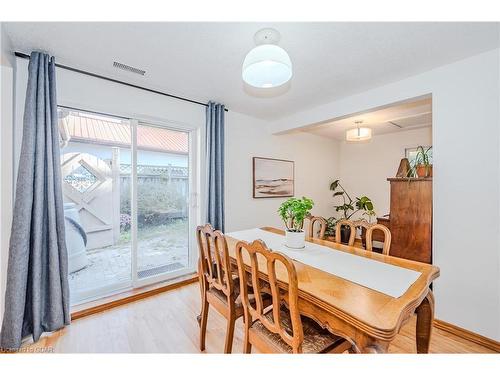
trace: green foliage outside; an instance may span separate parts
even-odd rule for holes
[[[145,181],[138,184],[137,199],[137,205],[138,227],[154,225],[162,225],[173,219],[179,218],[179,214],[185,212],[187,208],[186,196],[177,190],[176,185],[168,183],[166,178],[165,180],[149,181]],[[126,216],[131,214],[130,184],[123,184],[120,193],[120,207],[123,218],[121,221],[126,223]],[[130,229],[126,225],[122,225],[122,229]]]
[[[186,205],[186,198],[171,184],[161,181],[157,182],[146,182],[138,184],[137,198],[138,206],[138,215],[154,213],[164,213],[183,210]],[[125,184],[121,190],[121,212],[126,213],[131,213],[130,184]]]

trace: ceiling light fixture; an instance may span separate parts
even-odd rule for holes
[[[290,80],[292,76],[292,64],[289,56],[285,50],[277,45],[280,39],[280,35],[277,30],[270,28],[266,28],[257,32],[254,37],[254,41],[257,46],[247,54],[243,63],[242,72],[242,77],[244,81],[251,86],[259,88],[271,88],[281,86]]]
[[[362,120],[357,120],[359,121],[355,121],[356,126],[357,127],[346,131],[346,141],[351,142],[355,142],[366,141],[372,138],[372,129],[367,127],[360,127],[363,122]]]

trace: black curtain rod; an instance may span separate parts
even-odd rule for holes
[[[133,84],[115,79],[90,72],[68,66],[56,63],[55,66],[59,68],[90,76],[92,77],[101,79],[120,84],[138,89],[157,94],[196,104],[201,105],[207,107],[207,104],[186,98],[170,94],[156,90]],[[29,60],[30,56],[24,53],[18,52],[14,52],[15,56]],[[225,108],[226,113],[229,110]]]

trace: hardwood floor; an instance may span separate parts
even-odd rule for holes
[[[38,343],[29,345],[33,348],[42,347],[52,347],[54,352],[65,353],[110,353],[114,352],[137,353],[200,353],[198,349],[199,327],[195,317],[199,313],[200,295],[198,284],[192,284],[177,289],[74,321],[71,326],[42,338]],[[430,348],[431,353],[494,353],[490,350],[479,345],[438,329],[434,328]],[[209,315],[205,353],[222,353],[224,346],[226,320],[211,308]],[[415,334],[415,317],[405,326],[389,348],[389,353],[416,353]],[[240,318],[236,324],[233,353],[242,353],[242,322]]]

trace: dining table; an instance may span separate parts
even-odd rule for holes
[[[439,268],[435,265],[417,262],[320,239],[306,237],[306,246],[302,249],[290,249],[285,246],[285,234],[283,230],[271,227],[263,227],[248,230],[226,233],[226,239],[231,262],[236,263],[236,246],[239,241],[263,240],[272,251],[280,251],[292,259],[297,273],[299,306],[300,313],[312,319],[328,331],[349,341],[352,346],[351,353],[386,353],[391,342],[412,316],[416,313],[416,353],[428,353],[434,318],[434,299],[431,287],[432,282],[439,276]],[[280,288],[287,290],[287,274],[284,268],[275,270]]]

